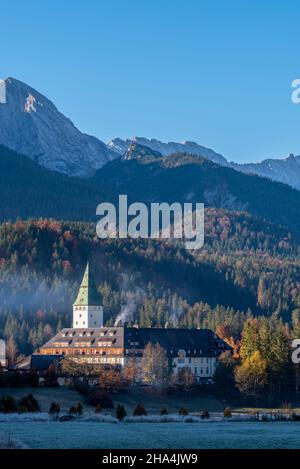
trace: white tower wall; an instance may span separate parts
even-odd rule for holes
[[[88,328],[103,327],[103,306],[73,306],[73,328]]]

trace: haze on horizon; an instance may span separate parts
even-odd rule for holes
[[[220,0],[207,1],[185,0],[140,2],[136,0],[88,1],[74,0],[71,7],[69,2],[29,0],[25,3],[17,0],[12,4],[1,4],[1,47],[0,78],[12,76],[35,88],[54,102],[58,109],[71,119],[80,130],[106,141],[115,137],[127,138],[135,135],[167,141],[191,140],[212,148],[230,160],[241,162],[261,161],[266,158],[284,157],[291,153],[300,154],[299,124],[300,120],[300,106],[291,102],[291,82],[300,76],[300,61],[298,57],[298,19],[300,11],[300,2],[289,0],[280,5],[269,1],[231,1],[229,6]]]

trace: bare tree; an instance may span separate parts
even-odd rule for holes
[[[145,347],[141,363],[141,368],[143,381],[147,384],[157,386],[161,386],[167,383],[169,376],[169,365],[167,355],[165,349],[158,344],[154,344],[148,343]]]
[[[6,345],[6,354],[8,362],[8,366],[11,367],[15,364],[17,359],[18,349],[17,345],[13,336],[11,335],[8,339]]]

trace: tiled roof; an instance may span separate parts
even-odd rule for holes
[[[49,355],[45,355],[33,354],[31,357],[31,368],[36,368],[40,370],[48,370],[49,366],[53,364],[56,368],[59,368],[61,359],[62,359],[62,355],[55,355],[57,356]]]
[[[61,331],[41,348],[62,348],[61,344],[67,343],[67,347],[71,348],[86,347],[106,347],[109,342],[113,347],[129,349],[143,349],[149,342],[154,343],[158,343],[170,353],[175,353],[182,349],[193,354],[208,356],[215,356],[215,350],[223,351],[231,348],[209,329],[173,329],[151,328],[103,327],[101,328],[94,328],[82,329],[66,328]]]
[[[111,342],[114,347],[123,347],[124,340],[123,329],[122,327],[104,327],[102,328],[85,328],[87,329],[79,328],[81,329],[67,328],[63,329],[45,344],[40,348],[62,348],[57,344],[64,343],[68,342],[68,347],[72,348],[76,348],[76,343],[86,342],[87,347],[90,341],[92,347],[97,347],[99,342]]]
[[[210,330],[206,329],[190,329],[168,328],[129,328],[125,330],[125,347],[129,347],[136,348],[134,344],[138,342],[143,349],[149,342],[154,344],[157,343],[167,350],[172,350],[175,352],[181,349],[192,352],[195,350],[197,354],[204,355],[214,355],[215,349],[226,347],[225,341],[223,341]],[[230,349],[229,345],[227,348]]]

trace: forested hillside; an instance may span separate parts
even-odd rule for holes
[[[9,220],[14,220],[18,217],[25,219],[29,217],[51,217],[59,219],[88,220],[94,220],[96,207],[101,200],[100,191],[89,187],[84,178],[82,179],[69,177],[60,173],[46,169],[25,156],[16,153],[0,145],[0,221]]]
[[[233,210],[245,211],[278,224],[282,224],[300,232],[300,222],[298,214],[300,213],[300,192],[284,184],[275,182],[263,177],[243,174],[232,169],[218,165],[204,158],[187,154],[174,154],[160,158],[149,150],[137,145],[136,148],[129,148],[124,160],[117,159],[101,168],[89,182],[97,189],[103,191],[107,199],[116,202],[119,194],[127,194],[130,202],[139,201],[143,202],[162,201],[171,203],[175,201],[182,202],[202,202],[208,207],[222,208]]]
[[[41,344],[62,327],[71,325],[71,308],[87,259],[91,260],[99,290],[102,294],[105,312],[105,322],[110,323],[120,320],[147,326],[158,326],[207,327],[215,329],[220,325],[228,325],[236,338],[240,334],[246,317],[261,315],[277,317],[297,326],[300,315],[300,253],[298,236],[287,230],[244,213],[222,210],[206,209],[206,241],[203,249],[196,252],[188,251],[178,242],[118,240],[103,241],[96,238],[95,225],[81,222],[60,222],[52,220],[20,221],[13,223],[3,223],[0,228],[0,335],[7,337],[14,335],[21,353],[28,353]]]
[[[246,175],[229,168],[222,167],[198,156],[175,154],[161,158],[145,147],[130,148],[126,159],[118,159],[104,166],[91,178],[81,178],[69,177],[57,172],[46,169],[24,156],[0,146],[0,221],[43,217],[64,220],[73,220],[96,221],[96,206],[103,201],[112,201],[117,203],[119,194],[127,194],[130,202],[198,202],[204,202],[206,207],[223,208],[233,210],[245,211],[268,220],[274,223],[288,226],[292,230],[300,232],[300,192],[286,185],[274,182],[262,177]]]

